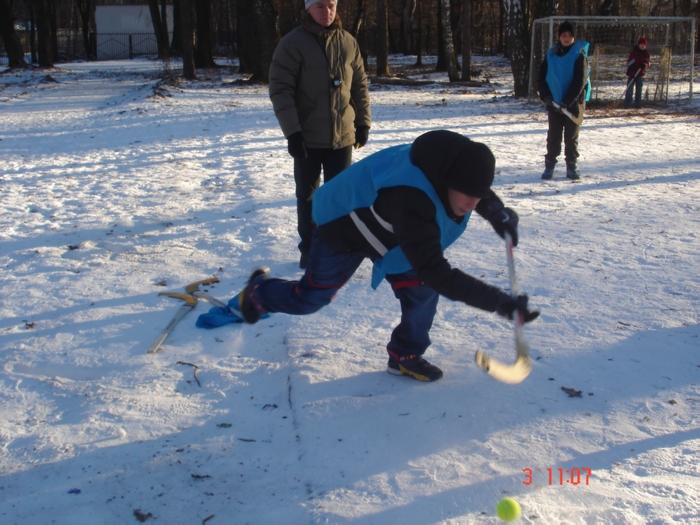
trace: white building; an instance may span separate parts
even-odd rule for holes
[[[97,60],[126,59],[141,55],[157,54],[157,42],[148,5],[96,5],[95,10],[96,40],[96,56]],[[172,34],[173,22],[173,6],[167,6],[166,15],[169,34]]]

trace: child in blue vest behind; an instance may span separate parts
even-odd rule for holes
[[[505,291],[450,266],[442,252],[464,232],[472,210],[488,220],[502,238],[507,231],[517,245],[518,214],[505,206],[490,188],[494,179],[495,159],[488,147],[453,132],[441,130],[424,133],[411,144],[387,148],[352,165],[316,191],[313,198],[313,216],[316,226],[304,276],[298,281],[271,278],[267,267],[254,270],[235,304],[246,322],[254,323],[267,313],[279,312],[294,315],[312,314],[328,304],[367,257],[374,262],[372,281],[374,289],[386,278],[400,303],[402,315],[388,342],[388,373],[406,375],[421,381],[434,381],[442,378],[443,372],[422,357],[431,343],[429,335],[440,295],[511,319],[516,310],[522,311],[528,323],[540,314],[528,308],[526,294],[515,298]]]
[[[580,180],[577,165],[579,132],[584,110],[585,101],[590,92],[588,75],[589,71],[587,57],[589,45],[586,41],[576,41],[576,29],[573,23],[566,21],[559,25],[558,32],[559,39],[548,51],[539,69],[537,88],[540,97],[547,107],[548,117],[547,152],[545,156],[545,168],[541,178],[547,180],[552,178],[557,159],[561,152],[562,130],[564,135],[566,168],[566,177],[574,181]],[[577,123],[561,111],[560,107],[565,109],[577,118]]]

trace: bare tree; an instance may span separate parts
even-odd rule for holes
[[[423,0],[416,0],[416,6],[413,23],[415,33],[416,51],[416,55],[417,57],[415,65],[419,67],[422,66],[423,40],[423,28],[422,5]]]
[[[389,76],[390,72],[388,63],[389,45],[388,11],[387,0],[377,0],[376,3],[377,14],[376,18],[377,30],[377,47],[376,51],[377,59],[377,70],[376,74],[379,76]]]
[[[237,0],[236,5],[237,12],[238,42],[239,58],[242,72],[251,73],[250,81],[268,82],[269,76],[269,69],[274,51],[279,40],[279,36],[275,26],[276,14],[272,0]]]
[[[37,53],[39,66],[48,68],[54,66],[54,55],[51,34],[51,27],[49,6],[47,0],[32,0],[35,15],[35,19],[37,30]]]
[[[459,80],[457,70],[450,17],[450,0],[439,0],[441,3],[441,7],[440,26],[442,30],[442,40],[443,48],[442,50],[444,55],[446,68],[448,73],[448,77],[451,82]]]
[[[533,19],[545,18],[556,15],[558,10],[559,4],[559,0],[535,0],[533,7]]]
[[[527,27],[527,21],[521,0],[502,0],[502,4],[504,19],[506,54],[510,61],[514,80],[514,91],[516,97],[526,97],[528,93],[529,65],[529,50],[530,46]]]
[[[75,0],[76,9],[77,9],[80,16],[81,24],[81,30],[84,47],[87,59],[93,58],[92,47],[90,43],[90,20],[94,5],[93,0]]]
[[[194,80],[197,78],[194,60],[193,29],[192,18],[192,6],[190,0],[176,0],[179,4],[179,19],[181,30],[181,39],[183,66],[183,77],[190,80]]]
[[[16,68],[25,66],[22,44],[14,29],[15,15],[12,0],[0,0],[0,34],[2,38],[7,55],[10,68]]]
[[[357,0],[355,17],[351,28],[350,33],[357,39],[365,21],[366,11],[366,0]]]
[[[210,0],[195,0],[196,18],[196,44],[194,52],[195,66],[198,68],[215,68],[216,66],[213,58],[212,37],[212,12]]]
[[[161,18],[161,14],[159,10],[158,0],[148,0],[149,9],[158,47],[158,58],[165,60],[169,59],[170,49],[169,40],[168,36],[167,19],[165,16]]]
[[[471,15],[472,0],[463,0],[462,5],[462,80],[467,81],[471,81],[471,36],[472,14]]]

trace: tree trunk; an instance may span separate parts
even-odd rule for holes
[[[403,21],[404,25],[403,29],[405,34],[404,38],[405,38],[407,50],[406,49],[407,54],[415,54],[415,46],[416,48],[415,35],[414,18],[416,6],[416,0],[405,0],[403,15]]]
[[[183,36],[181,12],[182,7],[180,0],[173,0],[173,34],[170,46],[170,55],[182,56],[183,52],[182,44]]]
[[[527,23],[520,0],[502,0],[504,16],[506,47],[506,54],[510,61],[514,80],[514,91],[516,97],[524,97],[528,96],[529,60],[530,43],[528,38]]]
[[[161,15],[159,9],[158,0],[148,0],[149,9],[155,34],[157,43],[158,53],[158,58],[162,60],[167,60],[169,57],[169,46],[167,28],[167,21],[161,19]]]
[[[0,32],[8,58],[9,67],[12,68],[24,67],[26,65],[24,61],[24,54],[21,41],[14,30],[15,15],[12,0],[0,0]]]
[[[194,56],[196,68],[215,68],[216,66],[213,58],[212,37],[212,25],[211,4],[211,0],[195,0],[196,12],[196,22],[197,34]]]
[[[422,0],[416,0],[416,8],[414,16],[414,20],[412,20],[414,32],[415,32],[416,52],[417,59],[415,65],[419,67],[422,66],[423,38],[422,9]]]
[[[279,3],[278,24],[280,36],[283,36],[296,27],[300,25],[300,16],[305,3],[301,0],[284,0]]]
[[[51,39],[50,20],[47,2],[46,0],[34,0],[37,31],[37,47],[38,63],[40,67],[48,68],[53,67],[54,62],[53,57],[53,51]]]
[[[471,10],[472,4],[471,0],[463,0],[462,7],[462,80],[467,81],[471,81],[471,25],[472,21]]]
[[[93,7],[93,0],[75,0],[76,4],[81,20],[81,30],[84,48],[86,55],[86,59],[90,60],[92,57],[92,47],[90,43],[90,19]]]
[[[447,62],[444,54],[443,31],[443,26],[441,22],[442,18],[443,3],[442,0],[437,0],[437,25],[436,29],[437,45],[437,56],[436,71],[441,72],[447,70]]]
[[[534,19],[547,18],[556,15],[559,5],[559,0],[535,0],[534,9]]]
[[[366,12],[366,0],[357,0],[355,19],[354,20],[350,32],[357,40],[360,31],[364,23]]]
[[[450,0],[441,0],[442,8],[441,10],[440,25],[442,29],[443,39],[443,54],[445,58],[449,81],[451,82],[459,80],[456,64],[452,35],[450,16]]]
[[[36,44],[36,10],[34,5],[30,1],[26,1],[26,4],[29,15],[30,29],[30,44],[31,64],[35,64],[38,63]]]
[[[45,0],[47,8],[47,14],[49,22],[49,26],[51,46],[53,61],[54,63],[59,61],[58,28],[57,13],[57,9],[55,0]]]
[[[274,51],[279,40],[275,24],[276,14],[272,0],[237,0],[236,4],[237,16],[239,58],[241,66],[241,72],[251,73],[250,80],[267,83],[269,79],[269,69]]]
[[[390,73],[388,61],[389,47],[388,22],[388,15],[387,0],[377,0],[376,4],[377,14],[377,61],[377,76],[389,76]]]
[[[180,22],[181,32],[182,57],[183,61],[183,78],[190,80],[195,80],[197,78],[194,60],[194,53],[192,19],[192,8],[190,0],[177,0],[179,5]]]

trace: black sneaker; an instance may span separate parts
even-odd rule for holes
[[[426,360],[419,356],[417,359],[401,363],[390,358],[387,367],[387,372],[396,375],[408,375],[413,378],[420,381],[429,382],[436,381],[443,377],[443,372],[436,366],[431,364]]]
[[[265,311],[259,304],[251,294],[255,289],[259,283],[254,282],[259,278],[268,279],[270,271],[269,268],[262,266],[254,269],[245,287],[239,294],[239,310],[245,322],[250,324],[254,324],[258,322],[261,316]]]

